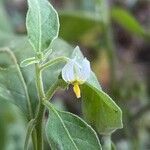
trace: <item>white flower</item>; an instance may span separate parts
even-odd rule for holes
[[[81,97],[79,85],[83,84],[89,77],[90,75],[91,70],[90,66],[90,62],[85,58],[82,60],[78,60],[78,63],[76,59],[72,59],[66,64],[62,70],[62,77],[64,80],[66,82],[73,85],[73,89],[78,99],[79,98]]]

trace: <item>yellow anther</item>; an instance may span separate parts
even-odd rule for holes
[[[77,98],[80,98],[81,96],[81,94],[80,89],[78,83],[74,83],[73,88],[74,93],[75,93]]]

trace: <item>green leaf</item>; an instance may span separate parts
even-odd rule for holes
[[[16,106],[10,104],[5,101],[0,101],[0,149],[3,150],[23,150],[23,146],[25,137],[25,131],[26,127],[25,126],[26,122],[24,117],[20,111]],[[1,125],[3,126],[1,129]]]
[[[26,67],[33,64],[38,63],[39,63],[39,59],[34,57],[30,57],[32,58],[28,58],[22,61],[20,65],[22,67]]]
[[[28,124],[26,135],[24,147],[24,150],[28,150],[29,142],[32,132],[35,126],[35,119],[34,119],[30,120],[30,122]]]
[[[72,114],[68,112],[59,111],[54,108],[48,101],[43,102],[48,109],[49,111],[49,118],[46,126],[46,130],[47,138],[52,149],[53,150],[61,149],[70,150],[86,150],[84,149],[91,150],[101,150],[101,147],[97,136],[94,130],[85,122],[77,116]]]
[[[139,36],[143,36],[145,33],[144,29],[132,14],[131,14],[126,10],[122,8],[116,7],[115,6],[112,10],[112,18],[125,29],[130,33],[134,33],[134,34]]]
[[[71,42],[79,41],[81,37],[82,36],[86,33],[94,28],[98,29],[98,31],[101,31],[101,23],[98,18],[92,16],[96,16],[95,15],[94,13],[80,12],[60,12],[59,14],[61,27],[60,28],[60,37],[61,37],[65,40]]]
[[[7,129],[7,126],[4,121],[5,119],[3,115],[4,115],[2,111],[0,111],[0,134],[1,132],[0,140],[1,150],[5,150],[5,148],[7,137],[7,131],[6,133]],[[0,104],[1,104],[1,103],[0,102]],[[1,107],[1,106],[0,105],[0,107]]]
[[[110,134],[119,128],[122,128],[122,113],[120,109],[110,97],[103,91],[102,90],[96,77],[94,73],[91,70],[91,74],[90,77],[86,82],[86,83],[81,86],[82,105],[83,113],[85,118],[91,125],[95,127],[100,134]],[[84,58],[79,48],[76,48],[72,55],[72,57],[77,55],[79,60]]]
[[[122,128],[122,113],[120,109],[110,97],[103,91],[97,87],[92,86],[92,85],[87,82],[87,83],[84,84],[82,88],[82,103],[83,113],[85,118],[89,123],[95,127],[100,134],[110,134],[116,130],[117,129]]]
[[[24,68],[20,68],[19,64],[24,60],[27,58],[33,57],[34,55],[33,51],[31,51],[31,46],[27,40],[27,38],[22,36],[10,36],[3,34],[0,37],[0,45],[2,47],[7,46],[15,56],[16,60],[17,60],[17,64],[22,75],[22,79],[24,80],[24,87],[26,88],[25,92],[26,90],[27,95],[29,95],[30,102],[32,107],[33,115],[35,115],[36,107],[37,107],[38,97],[36,93],[36,87],[34,79],[34,66],[32,65]],[[33,118],[31,117],[29,117],[29,109],[25,108],[25,112],[23,109],[23,111],[29,120]],[[15,83],[16,85],[17,81],[18,80],[14,80],[12,77],[12,81],[14,86],[11,88],[10,92],[10,94],[12,90],[16,90]],[[24,99],[20,97],[19,100],[20,103],[27,100],[26,98]],[[7,80],[7,76],[11,76],[11,72],[9,75],[5,76],[2,77],[6,80]],[[11,98],[7,99],[7,100],[16,104]],[[23,103],[21,107],[26,107],[25,103],[24,105]],[[17,90],[18,94],[20,89],[18,88],[17,88]],[[17,99],[14,95],[14,99],[16,100]],[[2,60],[0,64],[3,64],[3,62]],[[0,100],[5,100],[2,98],[0,98]],[[4,60],[7,62],[9,59]],[[4,58],[2,57],[0,53],[0,57]],[[12,84],[11,81],[9,84]],[[17,69],[16,73],[18,71]],[[15,81],[16,81],[16,83],[14,82]],[[5,94],[5,89],[4,92]],[[5,84],[4,82],[3,84]],[[12,85],[8,85],[10,86]]]
[[[52,41],[56,38],[57,38],[59,29],[59,20],[58,15],[54,8],[53,7],[48,1],[49,0],[28,0],[28,4],[29,8],[27,15],[26,22],[27,30],[30,42],[35,51],[40,52],[46,50],[49,46]]]
[[[32,116],[31,105],[29,97],[23,76],[19,67],[17,63],[16,57],[14,55],[8,48],[2,48],[4,49],[0,49],[0,99],[3,99],[8,100],[16,104],[23,112],[31,117]]]

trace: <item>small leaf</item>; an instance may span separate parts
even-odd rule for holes
[[[29,58],[22,61],[20,65],[22,67],[26,67],[33,64],[38,63],[39,63],[39,59],[38,59],[34,57],[30,58]]]
[[[119,24],[124,28],[131,33],[133,33],[140,36],[143,36],[145,32],[143,28],[133,15],[128,12],[127,10],[117,7],[116,7],[112,9],[112,18]]]
[[[33,120],[29,120],[31,121],[28,123],[26,135],[24,147],[24,150],[28,150],[29,142],[32,132],[35,126],[35,119],[31,119]]]
[[[29,40],[31,44],[35,51],[40,52],[46,50],[49,46],[52,41],[56,38],[57,38],[59,29],[59,20],[58,15],[57,13],[53,7],[48,1],[49,0],[28,0],[29,9],[27,14],[26,23]]]
[[[99,142],[98,138],[94,130],[85,122],[77,116],[72,114],[68,112],[59,111],[54,108],[48,101],[45,101],[44,103],[48,109],[49,111],[49,118],[46,126],[46,130],[47,138],[52,149],[53,150],[61,149],[68,150],[101,150],[101,146]]]

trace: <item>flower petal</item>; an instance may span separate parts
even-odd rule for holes
[[[74,60],[70,60],[64,67],[62,70],[62,78],[67,82],[71,82],[75,79],[74,68],[75,61]]]
[[[90,63],[85,57],[81,64],[82,69],[81,70],[80,80],[86,81],[90,76],[91,70]]]
[[[82,59],[81,59],[77,61],[76,59],[72,59],[66,64],[62,70],[62,78],[68,83],[72,83],[77,82],[79,84],[83,84],[89,77],[91,72],[90,63],[86,58]]]

